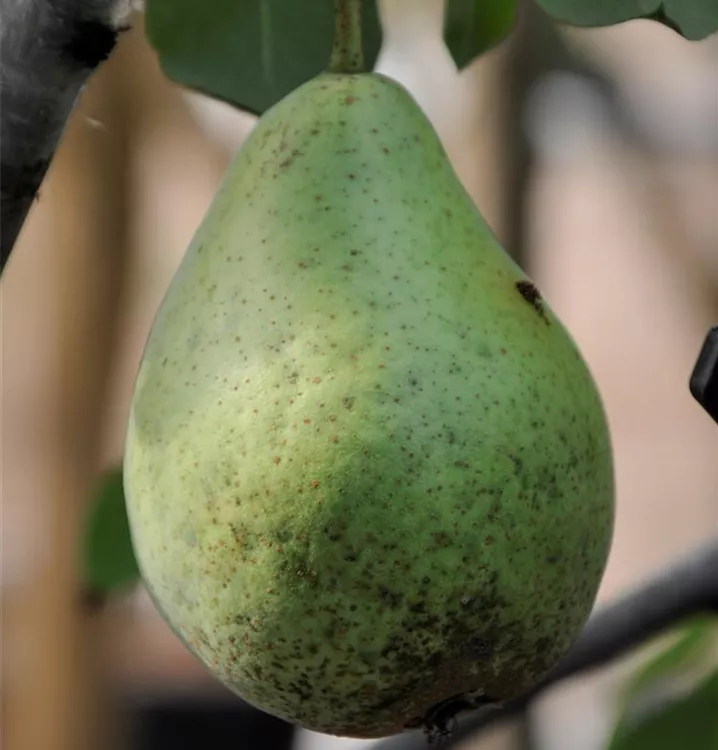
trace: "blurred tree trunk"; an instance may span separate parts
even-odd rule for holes
[[[26,528],[13,527],[24,548],[20,557],[5,559],[17,574],[3,593],[4,645],[11,658],[3,660],[4,746],[10,750],[103,750],[111,748],[112,725],[101,651],[102,623],[79,608],[78,556],[84,514],[98,464],[106,387],[112,364],[127,255],[128,144],[131,125],[121,46],[116,55],[93,79],[71,121],[3,279],[3,509],[22,516]]]

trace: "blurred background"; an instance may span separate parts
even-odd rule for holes
[[[254,118],[175,86],[164,77],[144,37],[141,15],[84,94],[1,282],[1,327],[2,650],[0,687],[2,747],[7,750],[191,750],[230,745],[241,750],[348,750],[373,744],[313,735],[250,712],[214,682],[164,625],[140,589],[92,612],[77,603],[79,538],[96,474],[120,461],[133,379],[154,312],[234,152],[254,125]],[[386,0],[381,4],[387,40],[378,68],[407,85],[434,123],[465,185],[509,251],[519,259],[573,334],[593,371],[605,400],[615,448],[618,500],[615,541],[599,599],[607,601],[718,531],[718,432],[689,394],[687,382],[708,328],[718,322],[718,37],[690,44],[659,24],[637,21],[598,31],[560,28],[530,9],[507,41],[458,76],[441,41],[440,0]],[[552,690],[524,717],[465,744],[467,750],[602,750],[614,722],[617,688],[633,666],[630,659]]]

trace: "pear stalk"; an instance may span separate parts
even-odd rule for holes
[[[335,22],[335,33],[333,47],[329,65],[329,71],[335,73],[357,73],[365,71],[364,59],[362,43],[362,0],[334,0]]]

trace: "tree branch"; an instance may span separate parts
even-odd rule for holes
[[[133,8],[133,0],[0,0],[0,186],[0,273],[2,273],[30,207],[37,193],[76,101],[91,74],[110,53]]]
[[[501,705],[483,708],[459,720],[456,730],[441,746],[441,750],[450,750],[495,722],[510,718],[526,708],[538,694],[558,682],[608,663],[689,616],[706,612],[718,613],[718,537],[688,557],[679,561],[631,593],[598,610],[592,615],[579,638],[567,655],[542,682],[525,695]],[[427,750],[427,740],[424,735],[414,732],[383,740],[373,746],[372,750]]]

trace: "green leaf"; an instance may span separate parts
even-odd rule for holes
[[[697,41],[706,37],[718,30],[718,2],[714,0],[664,0],[663,5],[667,16],[677,24],[681,32],[687,39]]]
[[[121,467],[107,472],[101,476],[98,482],[95,499],[89,510],[85,532],[83,554],[83,584],[94,593],[104,593],[127,586],[138,580],[140,575],[131,540],[129,524],[126,510]]]
[[[160,62],[167,76],[177,82],[256,114],[261,114],[295,88],[326,69],[330,58],[334,32],[334,13],[332,0],[209,0],[146,0],[146,27],[149,40],[159,54]],[[375,0],[363,0],[363,39],[367,68],[373,68],[381,46],[382,34]]]
[[[695,617],[681,628],[675,641],[668,647],[656,655],[640,668],[630,681],[624,693],[624,700],[627,705],[657,684],[666,680],[686,673],[701,665],[710,655],[718,640],[718,621],[714,616]]]
[[[579,26],[607,26],[638,18],[651,18],[661,22],[677,31],[687,39],[698,40],[705,38],[718,30],[718,3],[714,0],[535,0],[554,19]]]
[[[718,746],[718,669],[695,688],[693,692],[680,700],[676,700],[660,711],[650,714],[635,724],[621,726],[614,736],[608,750],[675,750],[682,748],[689,750],[715,750]]]
[[[509,32],[513,26],[517,16],[518,0],[446,0],[444,15],[444,38],[451,54],[459,69],[466,67],[477,57],[488,49],[498,44]]]
[[[661,7],[661,0],[535,0],[550,15],[557,20],[580,26],[607,26],[642,17],[656,12]]]

